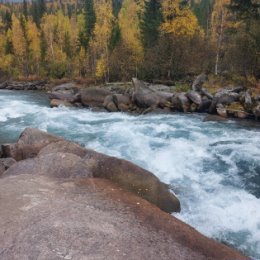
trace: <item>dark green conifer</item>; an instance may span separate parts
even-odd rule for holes
[[[143,45],[145,48],[149,48],[154,46],[159,36],[159,28],[161,24],[163,19],[161,9],[161,5],[159,0],[150,0],[145,2],[144,12],[141,19],[140,26],[142,38]]]

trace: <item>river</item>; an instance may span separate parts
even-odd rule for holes
[[[45,94],[38,92],[23,92],[0,90],[0,143],[14,142],[25,127],[35,127],[77,142],[85,146],[107,154],[127,159],[151,171],[163,181],[169,183],[181,202],[182,212],[174,215],[208,236],[230,245],[255,258],[260,260],[260,127],[256,124],[244,124],[235,121],[219,122],[203,122],[204,115],[193,115],[175,114],[135,116],[121,113],[115,113],[93,112],[87,109],[65,108],[49,108],[48,100]]]

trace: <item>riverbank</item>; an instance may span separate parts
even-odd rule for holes
[[[206,74],[201,74],[195,80],[190,88],[185,87],[186,91],[182,88],[174,86],[170,87],[165,85],[156,84],[149,84],[134,78],[132,83],[112,83],[101,86],[90,86],[78,85],[72,82],[55,86],[54,82],[48,85],[46,81],[40,81],[32,83],[24,82],[5,82],[0,85],[0,89],[17,90],[42,90],[48,92],[51,107],[63,106],[72,107],[86,107],[96,109],[103,109],[109,112],[123,112],[139,114],[144,114],[154,112],[162,113],[163,112],[172,113],[176,112],[193,113],[207,113],[225,118],[252,119],[259,121],[260,115],[260,89],[256,88],[253,89],[241,86],[232,86],[217,88],[213,88],[211,82],[207,80]]]
[[[4,147],[3,154],[9,153],[18,160],[22,159],[18,155],[35,158],[15,162],[5,171],[0,179],[0,194],[1,198],[0,229],[4,235],[0,239],[2,247],[0,253],[1,259],[23,259],[29,256],[39,259],[61,257],[65,259],[79,259],[83,257],[90,259],[121,259],[126,257],[130,259],[196,259],[200,260],[209,259],[248,259],[248,258],[229,248],[202,235],[194,229],[161,210],[142,198],[126,191],[126,186],[121,184],[128,179],[119,180],[113,177],[105,180],[110,173],[106,171],[101,174],[102,168],[92,161],[102,160],[97,163],[102,165],[107,157],[110,163],[105,168],[113,166],[113,159],[83,148],[77,145],[32,129],[27,129],[21,136],[16,146],[11,149]],[[59,156],[58,164],[42,164],[48,156],[48,161]],[[82,165],[78,156],[87,160],[91,160],[91,164]],[[66,163],[70,157],[74,157],[72,166],[67,167]],[[87,169],[85,176],[79,171],[79,167]],[[142,184],[151,183],[147,177]],[[124,165],[116,163],[117,170]],[[129,174],[131,175],[137,166],[134,167]],[[90,172],[97,176],[93,179]]]

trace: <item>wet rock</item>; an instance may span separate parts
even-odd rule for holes
[[[125,189],[134,193],[143,198],[156,205],[161,209],[167,212],[180,211],[180,202],[173,194],[169,192],[168,187],[166,184],[160,182],[158,178],[150,172],[147,171],[128,161],[121,159],[104,155],[88,149],[85,158],[88,165],[90,165],[93,176],[99,178],[104,178],[116,183]]]
[[[6,144],[2,145],[3,157],[7,158],[9,157],[13,158],[17,161],[23,160],[28,158],[32,158],[36,156],[42,148],[49,144],[53,142],[57,142],[63,140],[62,138],[54,136],[45,132],[41,131],[37,129],[30,128],[26,128],[22,133],[19,138],[18,142],[14,144]]]
[[[207,115],[203,120],[203,122],[213,121],[214,122],[220,122],[227,121],[227,119],[219,116],[217,115]]]
[[[227,111],[225,107],[221,104],[218,104],[217,108],[217,112],[219,116],[226,118],[228,117]]]
[[[80,102],[81,99],[79,94],[66,94],[58,92],[50,92],[52,93],[48,93],[49,98],[52,99],[56,99],[64,101],[69,101],[67,102],[73,103]]]
[[[248,117],[248,113],[245,111],[238,111],[237,112],[236,111],[234,115],[236,118],[243,119],[244,119]]]
[[[216,94],[213,99],[211,105],[209,109],[210,113],[214,113],[216,110],[218,104],[224,105],[229,105],[235,102],[239,101],[240,95],[237,93],[231,92],[224,90],[222,90]]]
[[[185,92],[181,92],[183,93],[177,93],[174,98],[174,99],[177,98],[177,102],[179,103],[178,107],[179,107],[181,111],[185,112],[189,112],[190,110],[190,106],[191,104],[188,98],[187,97]],[[173,100],[173,103],[175,103],[175,100]]]
[[[236,118],[244,119],[248,117],[249,115],[245,110],[243,106],[242,106],[240,102],[236,102],[226,107],[226,109],[228,113],[228,115],[229,115]]]
[[[35,129],[26,129],[21,135],[17,143],[12,146],[12,157],[21,160],[4,172],[5,176],[11,175],[26,174],[42,175],[59,178],[76,178],[89,177],[104,178],[116,183],[121,187],[138,195],[156,205],[163,210],[167,212],[180,211],[180,202],[168,189],[167,185],[160,182],[158,178],[150,172],[147,171],[130,162],[101,154],[89,149],[85,149],[75,144]]]
[[[157,94],[148,89],[139,89],[139,90],[134,92],[132,96],[132,100],[138,107],[143,108],[147,108],[151,107],[154,108],[158,107],[159,103],[159,98]]]
[[[109,95],[105,97],[104,101],[103,106],[107,111],[112,112],[118,112],[118,109],[115,103],[114,104],[113,95]]]
[[[101,88],[93,87],[88,87],[90,88],[85,88],[80,90],[81,102],[84,106],[91,107],[103,107],[103,105],[104,101],[107,96],[111,95],[111,92],[105,89]]]
[[[50,107],[52,108],[61,106],[68,107],[73,107],[73,103],[72,105],[70,102],[58,99],[52,99],[50,102]]]
[[[186,96],[187,94],[187,96],[191,101],[192,102],[197,105],[200,106],[202,102],[202,99],[199,93],[195,91],[191,90],[192,91],[187,92]]]
[[[147,85],[143,82],[135,78],[133,79],[134,91],[132,97],[132,102],[137,106],[140,108],[150,108],[152,112],[152,110],[158,107],[162,108],[171,106],[171,103],[172,93],[163,92],[155,91],[146,86]]]
[[[113,98],[114,103],[118,109],[120,111],[125,112],[129,110],[131,108],[132,104],[131,97],[129,95],[123,94],[115,94],[112,96],[112,100]]]
[[[199,107],[198,108],[198,112],[208,112],[209,107],[210,108],[212,101],[205,96],[202,98],[202,101]]]

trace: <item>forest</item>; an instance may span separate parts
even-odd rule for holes
[[[162,80],[173,80],[186,78],[200,73],[204,71],[217,75],[227,75],[231,77],[249,77],[260,78],[260,3],[256,0],[126,0],[54,0],[50,1],[38,0],[29,1],[24,0],[16,3],[1,0],[0,7],[0,76],[7,78],[72,78],[87,78],[105,82],[114,81],[126,81],[134,77],[149,80],[155,79]]]

